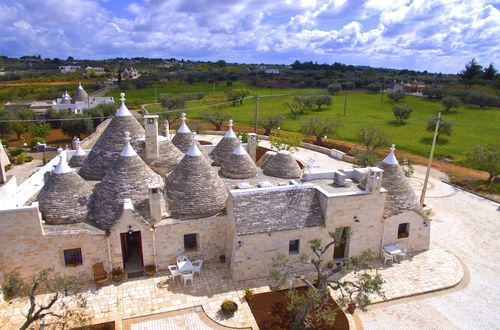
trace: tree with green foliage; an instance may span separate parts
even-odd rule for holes
[[[285,115],[263,115],[259,120],[259,126],[260,126],[265,129],[264,135],[268,135],[270,134],[272,129],[274,129],[278,127],[282,124],[285,119]]]
[[[406,95],[405,95],[404,91],[400,90],[396,90],[398,91],[394,91],[387,93],[388,97],[392,99],[393,101],[398,102],[402,100]]]
[[[354,164],[358,167],[364,167],[375,166],[380,163],[380,159],[379,158],[373,150],[367,149],[352,148],[351,150],[351,154],[355,157],[355,161]]]
[[[81,138],[81,134],[91,134],[94,130],[94,125],[92,120],[85,115],[84,114],[80,115],[73,116],[74,120],[65,120],[61,122],[61,128],[64,134],[70,137],[74,137]]]
[[[436,142],[438,142],[441,134],[448,135],[446,136],[451,136],[452,130],[452,123],[446,120],[442,119],[440,119],[439,124],[439,126],[436,138]],[[430,132],[434,132],[437,124],[438,117],[436,116],[429,120],[428,119],[428,124],[426,130]]]
[[[278,151],[285,150],[293,153],[294,152],[298,151],[298,147],[302,144],[303,136],[299,133],[283,131],[279,130],[277,134],[269,136],[269,140],[273,148]]]
[[[485,106],[494,105],[499,102],[500,102],[497,96],[481,91],[473,91],[468,94],[467,99],[467,103],[473,104],[479,106],[480,108],[484,108]]]
[[[332,101],[332,97],[328,95],[316,95],[310,97],[312,103],[317,106],[316,111],[322,111],[322,108],[321,108],[323,105],[328,106],[326,105],[331,105]]]
[[[495,178],[500,175],[500,145],[496,144],[490,144],[485,146],[477,145],[467,154],[467,158],[466,162],[472,167],[486,172],[489,174],[489,178],[487,179],[487,183],[491,184]]]
[[[181,116],[181,112],[179,111],[172,112],[172,111],[181,109],[185,108],[186,98],[184,94],[178,95],[173,95],[168,93],[166,94],[160,94],[158,98],[160,104],[162,108],[161,112],[159,114],[161,121],[168,120],[170,124],[174,124],[175,122],[179,121]]]
[[[11,126],[9,122],[3,122],[3,120],[11,120],[13,119],[11,113],[7,110],[0,110],[0,135],[3,137],[10,133],[12,130],[11,131]]]
[[[374,93],[378,93],[381,89],[381,85],[378,83],[371,83],[366,86],[366,87],[369,92]]]
[[[297,116],[302,115],[310,111],[313,105],[312,101],[310,98],[302,96],[295,96],[292,102],[285,101],[283,104],[290,110],[290,114],[292,118],[297,118]]]
[[[82,287],[78,276],[62,276],[57,274],[51,269],[45,269],[36,274],[28,281],[22,278],[19,273],[15,271],[6,275],[6,282],[2,289],[5,299],[8,301],[16,300],[28,302],[29,307],[25,314],[25,321],[20,328],[22,330],[31,329],[34,324],[39,323],[41,328],[62,328],[80,326],[85,325],[88,321],[85,311],[86,307],[86,300],[83,294],[80,292]],[[45,293],[44,298],[36,296]]]
[[[461,100],[457,97],[453,96],[445,96],[441,101],[444,107],[446,113],[448,113],[451,108],[459,108],[462,104]]]
[[[497,75],[498,73],[496,69],[492,63],[490,63],[490,65],[486,68],[484,70],[483,75],[483,79],[493,81]]]
[[[271,289],[277,290],[289,281],[296,279],[300,280],[307,288],[306,295],[300,295],[292,288],[286,292],[291,302],[287,307],[292,313],[291,329],[306,329],[312,327],[311,321],[318,320],[324,326],[333,324],[337,310],[323,308],[331,298],[330,290],[337,291],[340,298],[337,302],[339,306],[346,307],[352,303],[356,304],[363,312],[371,302],[371,296],[384,296],[382,288],[384,281],[381,275],[372,269],[373,259],[370,249],[363,251],[361,255],[349,258],[339,263],[328,261],[331,257],[330,249],[337,243],[342,241],[343,229],[339,229],[329,233],[331,241],[324,245],[321,239],[314,239],[308,242],[313,254],[312,258],[304,254],[300,256],[300,262],[311,264],[315,271],[313,280],[309,280],[305,275],[299,274],[296,268],[285,255],[280,254],[273,258],[273,265],[270,272],[272,282]],[[345,281],[342,276],[352,272],[353,278]]]
[[[204,100],[204,104],[208,106],[208,110],[202,112],[201,115],[202,119],[214,125],[216,131],[220,131],[222,124],[226,121],[231,118],[231,114],[227,110],[228,105],[227,103],[227,99],[224,94],[213,94],[211,95],[207,95]]]
[[[36,112],[33,110],[28,108],[24,108],[17,111],[16,114],[17,117],[22,120],[35,120],[37,115],[36,116]]]
[[[17,121],[13,121],[15,122],[11,122],[10,125],[11,130],[15,132],[17,136],[17,140],[19,140],[21,139],[21,135],[27,131],[27,126],[25,123]]]
[[[28,130],[32,136],[33,137],[39,137],[43,138],[47,137],[50,133],[51,127],[48,123],[33,123],[28,126]]]
[[[369,127],[362,127],[359,131],[358,135],[360,140],[365,146],[367,150],[375,151],[377,149],[385,145],[388,145],[390,137],[389,135],[380,129],[375,127],[367,126]]]
[[[337,132],[340,127],[340,122],[338,121],[320,118],[308,118],[302,122],[302,127],[301,132],[306,135],[311,135],[316,137],[316,141],[315,144],[319,145],[323,144],[322,138],[328,135],[333,136]]]
[[[411,115],[412,111],[411,107],[407,105],[394,105],[393,108],[393,112],[396,119],[398,120],[400,124],[405,124],[405,120],[409,119]]]
[[[463,83],[472,86],[472,84],[474,84],[478,83],[480,78],[481,78],[482,72],[482,66],[478,64],[475,58],[472,58],[470,61],[465,64],[465,68],[458,74],[460,77]]]
[[[443,93],[444,93],[443,87],[439,86],[432,86],[432,85],[424,88],[422,92],[424,96],[428,97],[428,99],[433,100],[439,100],[443,97]]]
[[[342,85],[338,83],[332,83],[327,86],[328,94],[329,92],[332,96],[333,95],[341,90],[342,90]]]
[[[251,91],[248,89],[242,88],[238,88],[230,91],[231,92],[226,92],[227,98],[228,100],[233,102],[233,106],[235,106],[238,104],[242,105],[244,98],[248,96],[248,94],[249,96]]]

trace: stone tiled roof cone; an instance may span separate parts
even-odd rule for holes
[[[182,159],[184,155],[167,137],[162,137],[159,142],[159,158],[151,160],[147,160],[143,157],[147,164],[155,167],[159,167],[165,169],[166,174],[167,173],[174,169],[179,163]],[[145,156],[145,152],[143,150],[142,156]]]
[[[213,165],[222,165],[231,155],[235,149],[238,145],[238,141],[237,137],[232,128],[233,124],[233,120],[229,120],[229,125],[228,123],[229,128],[224,136],[215,147],[210,154],[210,157],[213,161]]]
[[[412,210],[418,213],[424,217],[427,217],[423,209],[419,203],[418,199],[409,183],[409,179],[405,176],[403,171],[398,162],[394,153],[395,149],[394,143],[391,147],[391,151],[388,155],[382,162],[378,164],[379,168],[384,170],[382,178],[382,186],[388,190],[384,212],[384,217],[387,218],[401,213],[407,211]]]
[[[224,209],[228,193],[226,185],[218,175],[207,159],[198,148],[195,137],[193,140],[191,146],[179,164],[167,177],[166,183],[167,201],[172,216],[177,217],[201,217],[214,215]]]
[[[241,141],[242,137],[240,135],[238,143],[236,147],[227,159],[221,166],[221,173],[225,176],[232,178],[249,178],[257,175],[258,171],[257,167],[245,149],[242,145]]]
[[[263,170],[264,174],[271,176],[283,178],[298,178],[302,176],[302,171],[299,165],[290,152],[285,150],[281,150],[274,156],[271,159],[266,165]]]
[[[92,189],[88,183],[84,180],[72,169],[68,165],[66,161],[66,153],[60,149],[60,159],[58,165],[49,176],[38,196],[39,206],[42,215],[48,224],[64,224],[82,222],[86,220],[88,211],[87,206],[91,193]]]
[[[75,140],[77,147],[75,152],[71,158],[68,164],[72,167],[80,167],[82,166],[84,161],[87,156],[87,154],[81,147],[81,141],[78,139]]]
[[[149,219],[149,187],[153,186],[163,188],[164,184],[163,180],[161,176],[152,171],[144,161],[140,158],[131,145],[131,139],[130,134],[126,131],[125,146],[120,154],[102,180],[96,187],[92,196],[91,213],[92,220],[102,229],[110,229],[122,213],[124,199],[131,199],[135,209],[145,218]]]
[[[191,131],[187,125],[186,122],[186,114],[182,113],[181,117],[181,121],[182,121],[181,125],[172,139],[172,142],[181,152],[186,153],[189,149],[192,143],[192,136]]]
[[[77,102],[88,102],[88,95],[81,85],[81,83],[79,83],[78,87],[75,92],[75,94],[71,100],[71,103],[74,104]]]
[[[101,180],[114,162],[124,147],[123,132],[129,132],[132,139],[131,144],[138,149],[144,144],[136,140],[145,136],[144,129],[127,108],[125,104],[125,94],[121,92],[121,105],[117,112],[90,151],[79,172],[82,177],[89,180]]]

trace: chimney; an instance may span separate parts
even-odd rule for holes
[[[144,115],[145,125],[145,155],[147,160],[157,159],[159,155],[159,150],[158,127],[158,121],[159,115]]]
[[[380,192],[381,187],[383,170],[377,167],[368,167],[369,172],[367,178],[366,185],[366,189],[364,190],[368,190],[372,192]]]
[[[170,136],[170,132],[169,122],[168,120],[164,120],[162,127],[163,135],[164,136],[170,141],[171,140]]]
[[[255,133],[248,133],[247,136],[247,148],[248,153],[254,162],[256,162],[256,158],[257,138],[257,134]]]
[[[157,186],[150,186],[149,189],[149,205],[150,217],[155,221],[160,221],[161,219],[161,205],[162,191],[161,187]]]

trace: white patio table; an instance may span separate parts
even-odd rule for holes
[[[383,247],[383,249],[389,253],[394,256],[395,255],[399,255],[403,253],[399,248],[394,245],[388,245]]]
[[[179,270],[181,273],[186,272],[192,272],[194,268],[191,262],[191,261],[188,260],[186,261],[177,262],[177,266]]]

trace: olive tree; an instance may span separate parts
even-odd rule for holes
[[[338,130],[340,126],[340,122],[338,121],[319,118],[308,118],[302,122],[302,133],[306,135],[311,135],[317,138],[315,144],[319,145],[323,144],[322,138],[328,135],[334,135]]]
[[[460,98],[453,96],[446,96],[448,97],[444,97],[441,101],[444,107],[446,114],[452,108],[457,108],[461,106],[462,104]]]
[[[322,111],[321,107],[324,105],[326,106],[332,104],[332,97],[328,95],[316,95],[311,97],[310,97],[312,104],[316,105],[317,106],[316,111]]]
[[[266,116],[262,116],[259,120],[259,124],[265,131],[264,135],[268,135],[270,134],[272,129],[279,127],[281,125],[285,118],[285,116],[281,115],[264,115]]]
[[[379,128],[371,127],[362,127],[359,131],[359,138],[365,146],[367,150],[370,150],[374,151],[379,148],[389,143],[390,136]]]
[[[449,136],[451,136],[452,130],[452,123],[446,120],[440,119],[439,124],[438,133],[437,131],[436,141],[439,141],[439,136],[442,134]],[[437,124],[438,118],[439,117],[435,117],[428,120],[427,131],[434,132]]]
[[[405,124],[405,120],[409,119],[411,115],[412,111],[412,108],[406,105],[394,105],[393,108],[393,112],[395,117],[399,122],[401,124]]]
[[[467,163],[473,167],[477,169],[485,171],[489,174],[489,178],[487,180],[488,184],[492,183],[495,177],[497,177],[500,173],[500,146],[497,144],[490,144],[485,146],[477,145],[467,154]]]
[[[387,94],[390,98],[396,102],[399,102],[401,100],[405,97],[405,93],[401,90],[397,90],[397,91],[390,92]]]

